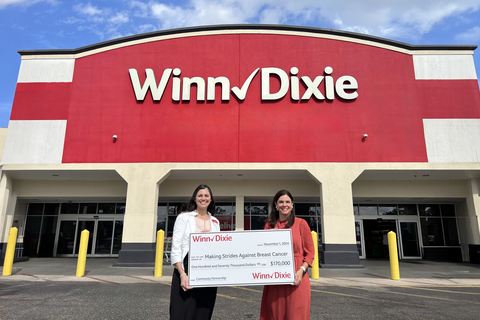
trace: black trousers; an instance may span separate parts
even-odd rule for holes
[[[170,320],[196,320],[211,319],[216,299],[217,287],[196,288],[184,291],[181,287],[180,275],[176,267],[174,269],[174,273],[172,279],[170,303]],[[184,264],[185,270],[188,270],[188,254],[184,260]]]

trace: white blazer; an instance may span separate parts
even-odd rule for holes
[[[177,218],[174,225],[172,241],[171,256],[171,264],[174,265],[179,262],[182,262],[182,269],[184,269],[183,261],[189,250],[189,245],[190,233],[194,233],[196,228],[196,224],[195,217],[198,213],[195,211],[190,212],[185,212],[180,214]],[[220,232],[220,224],[218,219],[214,217],[209,213],[210,218],[211,232]]]

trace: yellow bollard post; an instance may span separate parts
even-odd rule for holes
[[[399,266],[397,248],[396,233],[392,232],[391,230],[388,234],[389,257],[390,261],[391,275],[391,279],[394,280],[400,280]]]
[[[17,240],[18,230],[15,226],[10,229],[9,238],[7,244],[6,254],[5,255],[3,269],[2,275],[5,276],[10,276],[12,272],[14,256],[16,243]]]
[[[81,233],[80,245],[79,250],[77,265],[76,277],[83,277],[85,272],[86,258],[88,245],[89,237],[89,231],[85,229]]]
[[[314,231],[311,232],[314,245],[314,259],[312,263],[311,278],[314,279],[319,279],[319,268],[318,249],[318,237],[316,232]]]
[[[155,260],[155,264],[154,277],[162,277],[163,262],[164,244],[164,237],[165,233],[163,230],[159,230],[157,233],[156,254]]]

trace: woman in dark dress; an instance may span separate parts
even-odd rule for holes
[[[206,185],[200,185],[195,190],[189,202],[185,206],[184,210],[177,218],[174,225],[171,254],[171,262],[175,267],[172,279],[170,306],[170,319],[175,320],[192,320],[211,319],[216,298],[217,287],[193,288],[188,286],[188,254],[190,233],[195,232],[215,232],[220,231],[220,225],[218,219],[212,216],[215,211],[215,203],[211,189]]]

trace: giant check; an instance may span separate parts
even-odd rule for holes
[[[223,286],[235,286],[286,284],[294,284],[295,271],[291,230],[287,229],[279,230],[268,230],[225,232],[193,233],[190,236],[189,263],[188,267],[189,283],[190,287]]]

